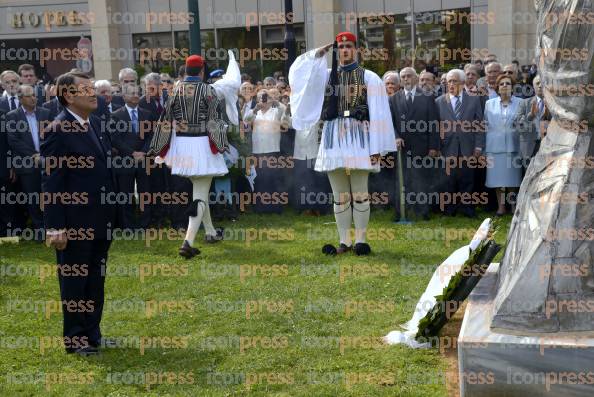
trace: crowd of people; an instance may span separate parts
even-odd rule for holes
[[[402,217],[401,209],[406,209],[406,217],[429,219],[432,213],[460,214],[473,217],[478,206],[502,215],[513,209],[515,196],[524,172],[546,132],[546,122],[550,117],[543,99],[541,83],[533,64],[519,68],[518,62],[502,65],[491,55],[487,60],[467,64],[462,68],[434,74],[430,68],[418,72],[411,67],[386,72],[383,77],[401,158],[394,151],[383,160],[381,172],[369,176],[373,206],[394,210],[396,221]],[[209,196],[214,219],[236,219],[243,210],[280,214],[289,206],[304,214],[317,215],[330,213],[333,201],[329,179],[314,170],[319,147],[322,122],[305,130],[295,130],[292,124],[289,81],[282,71],[256,82],[248,74],[242,74],[238,106],[241,126],[228,136],[239,155],[229,161],[235,172],[215,179]],[[168,74],[150,73],[139,77],[134,69],[123,68],[115,80],[92,80],[99,106],[93,113],[112,136],[112,162],[122,200],[122,228],[185,228],[193,188],[189,179],[171,174],[170,168],[146,157],[155,124],[167,106],[168,95],[184,76],[183,65],[175,79]],[[7,70],[0,74],[2,130],[0,136],[0,235],[19,235],[25,230],[33,230],[26,236],[40,241],[45,238],[43,231],[40,147],[43,127],[52,122],[64,108],[56,95],[56,84],[39,82],[33,65],[22,64],[17,71]],[[209,73],[209,82],[216,82],[225,72],[219,69]],[[141,126],[137,132],[125,127],[131,119]],[[240,199],[245,192],[251,193],[248,201]],[[399,182],[399,166],[405,178]],[[152,199],[141,204],[143,195]],[[176,200],[163,200],[166,195]]]

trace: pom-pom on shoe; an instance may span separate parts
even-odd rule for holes
[[[179,255],[186,259],[190,259],[199,254],[200,254],[200,250],[196,249],[198,248],[191,247],[188,241],[184,240],[184,244],[180,247],[178,251]]]

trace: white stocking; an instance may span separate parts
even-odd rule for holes
[[[359,170],[351,171],[350,180],[351,188],[353,199],[353,216],[355,228],[355,243],[366,243],[366,231],[370,217],[370,202],[368,188],[368,182],[369,172]]]
[[[328,173],[329,180],[332,188],[334,201],[334,210],[337,227],[340,240],[340,243],[350,246],[352,245],[351,236],[349,232],[351,227],[353,215],[351,204],[351,188],[349,178],[344,170],[336,170]]]
[[[193,186],[193,200],[199,200],[197,210],[197,216],[193,217],[189,217],[189,223],[185,239],[188,243],[192,246],[201,223],[206,213],[209,214],[208,207],[208,203],[210,186],[212,181],[212,177],[192,177],[191,179]],[[208,219],[210,219],[210,215],[208,215]]]

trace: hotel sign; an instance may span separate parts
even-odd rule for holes
[[[11,27],[15,29],[23,29],[27,26],[36,28],[43,24],[46,31],[51,31],[53,27],[78,26],[86,24],[87,14],[81,13],[75,10],[69,11],[48,11],[50,10],[42,12],[16,12],[8,15]]]

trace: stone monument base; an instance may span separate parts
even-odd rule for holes
[[[465,397],[557,397],[589,397],[594,396],[594,333],[551,333],[528,336],[518,336],[494,332],[490,329],[499,264],[491,264],[487,272],[469,296],[458,340],[458,348],[460,396]]]

